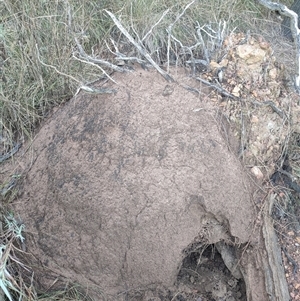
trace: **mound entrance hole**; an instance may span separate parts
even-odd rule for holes
[[[247,301],[246,292],[246,286],[243,278],[239,279],[236,278],[227,267],[215,244],[209,244],[196,251],[190,252],[183,260],[182,265],[179,271],[177,278],[178,285],[188,286],[192,291],[197,292],[198,297],[197,300],[205,300],[209,301],[216,300],[228,300],[233,301],[238,300],[243,301]]]

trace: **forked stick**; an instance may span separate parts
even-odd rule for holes
[[[156,62],[152,59],[150,55],[144,47],[145,46],[141,45],[137,42],[134,39],[129,33],[123,26],[115,16],[110,11],[106,10],[104,10],[111,18],[116,25],[119,29],[125,36],[136,48],[142,56],[146,58],[149,62],[165,79],[170,82],[174,82],[174,79],[166,72],[159,67]]]

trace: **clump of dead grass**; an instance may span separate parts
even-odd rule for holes
[[[6,299],[10,301],[17,300],[34,300],[36,296],[35,291],[32,285],[32,279],[29,279],[29,282],[23,279],[33,276],[31,270],[19,260],[18,255],[23,252],[16,246],[21,246],[24,245],[25,239],[23,235],[23,231],[24,225],[20,223],[10,214],[7,213],[3,215],[3,222],[1,222],[0,249],[0,299],[2,300]]]
[[[57,290],[48,294],[43,294],[39,296],[38,300],[41,301],[93,301],[93,299],[85,292],[81,286],[77,285],[69,285],[64,288],[65,289]],[[99,295],[99,299],[101,299],[100,297]]]

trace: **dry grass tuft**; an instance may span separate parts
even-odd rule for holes
[[[37,299],[40,301],[92,301],[93,299],[89,297],[87,293],[85,292],[81,286],[77,285],[70,285],[63,288],[65,289],[60,290],[47,294],[43,294]]]
[[[24,225],[18,222],[11,214],[5,213],[1,224],[0,249],[0,299],[5,301],[5,298],[10,301],[17,300],[36,300],[36,294],[32,284],[32,277],[33,275],[29,268],[26,266],[19,260],[18,255],[22,252],[17,246],[23,247],[24,243],[23,231]],[[28,279],[28,274],[29,276],[29,282]]]

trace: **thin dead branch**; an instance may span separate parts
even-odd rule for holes
[[[66,7],[68,18],[68,28],[70,32],[73,36],[79,52],[80,57],[77,57],[73,52],[73,58],[80,61],[91,65],[100,69],[105,76],[114,82],[115,82],[110,76],[99,64],[101,64],[112,69],[116,71],[123,72],[127,70],[121,68],[103,60],[93,58],[87,55],[78,40],[72,32],[72,18],[71,9],[67,0],[65,3],[67,7]],[[88,85],[77,79],[73,76],[65,73],[61,71],[55,66],[46,63],[41,60],[40,56],[40,52],[36,43],[36,48],[37,58],[40,63],[44,66],[53,69],[58,74],[69,78],[74,81],[80,85],[75,94],[75,96],[82,90],[91,93],[99,94],[110,93],[115,93],[115,91],[106,88],[102,89],[98,89],[90,87]]]
[[[129,33],[123,26],[115,16],[114,14],[107,10],[104,11],[108,14],[119,29],[130,42],[130,43],[134,45],[141,55],[146,58],[149,62],[165,79],[170,82],[174,82],[174,79],[166,72],[160,68],[157,64],[151,57],[143,45],[135,41],[134,39]]]
[[[86,53],[76,37],[73,32],[72,27],[72,17],[71,8],[68,2],[66,1],[68,21],[68,27],[70,32],[74,38],[80,57],[84,63],[91,64],[98,67],[106,76],[112,80],[112,78],[108,75],[104,69],[99,66],[100,65],[111,69],[118,72],[125,72],[126,70],[122,68],[104,60],[98,58],[94,58],[90,56]],[[79,59],[78,57],[73,54],[73,58]]]
[[[172,30],[175,24],[185,13],[188,8],[196,1],[194,0],[188,4],[181,13],[182,14],[179,14],[173,23],[168,26],[167,30],[168,36],[167,53],[167,72],[169,72],[170,62],[170,56],[171,40]]]
[[[49,64],[44,63],[40,58],[40,53],[37,45],[36,43],[37,56],[38,60],[43,66],[48,67],[54,69],[57,74],[58,72],[58,74],[69,78],[74,81],[78,83],[82,83],[80,81],[71,75],[70,75],[58,70],[57,67],[54,66]]]
[[[115,83],[116,83],[114,79],[98,64],[90,60],[89,60],[88,56],[85,58],[80,58],[78,57],[73,53],[72,57],[77,60],[84,63],[91,65],[101,70],[104,75],[108,78]],[[105,62],[109,64],[111,63]],[[125,71],[121,71],[119,72],[123,72]],[[77,40],[76,37],[75,39]],[[117,71],[116,69],[115,71]]]
[[[205,60],[206,58],[207,63],[210,63],[211,57],[213,52],[217,49],[221,49],[226,35],[227,29],[227,24],[224,20],[223,22],[219,21],[217,30],[214,30],[211,26],[206,24],[202,26],[201,27],[198,21],[197,24],[197,29],[196,31],[199,43],[202,47],[204,54]],[[211,41],[212,49],[208,50],[208,42],[205,43],[202,34],[202,30],[210,40]]]
[[[229,98],[237,101],[241,99],[240,98],[235,96],[227,91],[221,87],[213,84],[199,77],[194,78],[199,81],[212,88],[222,95]]]
[[[117,45],[115,41],[112,38],[110,39],[115,49],[115,51],[112,51],[109,46],[107,42],[106,41],[106,45],[108,49],[112,54],[116,55],[116,59],[118,60],[129,61],[136,62],[142,65],[144,65],[148,62],[146,61],[136,57],[128,57],[120,52]]]
[[[186,63],[191,64],[193,73],[192,71],[193,76],[195,75],[196,69],[196,64],[197,60],[199,63],[199,60],[195,59],[193,53],[193,49],[194,49],[201,45],[201,43],[197,42],[196,44],[189,47],[190,46],[184,46],[181,41],[180,41],[172,35],[170,35],[172,39],[180,45],[181,49],[181,52],[182,50],[184,54],[186,53],[190,55],[190,60],[188,61],[186,61]]]
[[[201,93],[198,89],[191,87],[187,85],[181,84],[182,87],[188,91],[196,94],[200,95]]]
[[[246,150],[247,146],[247,136],[246,121],[247,117],[243,111],[243,109],[242,108],[240,112],[241,124],[240,141],[239,158],[240,159],[244,160],[244,151]]]
[[[147,39],[150,34],[152,34],[153,30],[162,20],[165,16],[166,15],[167,15],[170,10],[168,8],[163,14],[159,20],[153,25],[147,33],[142,39],[141,41],[143,42],[143,41]]]
[[[55,70],[55,72],[63,76],[67,77],[80,84],[80,85],[76,92],[74,96],[76,96],[79,92],[81,90],[91,93],[95,94],[114,93],[116,92],[114,90],[106,89],[97,89],[89,87],[81,82],[81,81],[70,75],[58,70],[55,66],[44,63],[40,58],[38,46],[36,45],[37,52],[37,56],[38,60],[43,66],[51,68]],[[115,82],[109,75],[107,75],[109,78]]]
[[[200,42],[202,45],[203,50],[204,54],[207,64],[209,64],[210,60],[210,57],[206,46],[203,39],[201,32],[201,28],[199,23],[197,21],[197,32],[196,30],[198,38],[200,41]]]
[[[259,106],[270,106],[274,112],[278,114],[281,118],[283,118],[287,119],[288,117],[288,115],[283,111],[278,108],[273,101],[268,101],[260,102],[252,100],[252,104]]]
[[[86,54],[86,53],[76,37],[74,37],[75,42],[81,59],[84,59],[85,62],[90,64],[97,65],[101,70],[101,71],[109,77],[108,74],[98,65],[102,65],[111,69],[115,71],[120,72],[122,73],[128,71],[125,69],[120,67],[113,64],[109,62],[98,58],[94,58]],[[76,58],[75,54],[74,57]]]
[[[117,91],[115,89],[103,88],[98,89],[96,88],[92,88],[88,86],[82,85],[76,92],[74,96],[75,96],[82,90],[88,93],[95,94],[115,94]]]
[[[290,18],[290,27],[294,41],[296,47],[296,51],[297,73],[295,80],[295,84],[298,94],[300,94],[300,31],[298,27],[298,14],[291,10],[286,6],[282,4],[265,0],[259,0],[259,3],[273,11],[277,11],[281,14]]]

